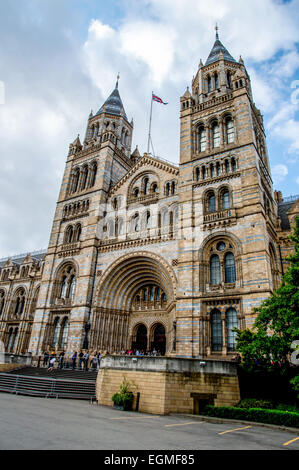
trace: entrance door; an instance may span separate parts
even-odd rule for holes
[[[157,324],[154,330],[154,340],[152,343],[152,350],[156,349],[159,354],[164,355],[165,355],[166,349],[166,338],[165,329],[163,325],[161,324]]]
[[[133,341],[132,345],[132,349],[133,349],[146,352],[147,348],[147,329],[145,325],[142,324],[138,326],[136,334],[136,341]]]

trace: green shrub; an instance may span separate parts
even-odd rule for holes
[[[239,408],[247,408],[245,409],[253,408],[272,409],[276,408],[275,407],[274,402],[267,400],[251,398],[247,398],[242,400],[236,405]]]
[[[115,405],[119,406],[123,406],[125,410],[130,410],[132,406],[133,400],[133,393],[130,389],[130,383],[128,382],[124,379],[121,385],[120,386],[119,392],[114,393],[113,397],[112,395],[112,400]]]
[[[215,417],[251,421],[271,424],[280,425],[299,428],[299,413],[292,412],[279,410],[273,410],[257,408],[252,408],[222,407],[214,407],[208,404],[201,414]]]
[[[294,405],[284,404],[278,404],[275,408],[278,410],[293,412],[298,413],[299,415],[299,409],[298,407]]]

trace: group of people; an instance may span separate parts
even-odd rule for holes
[[[79,350],[81,351],[76,351],[71,355],[67,354],[67,358],[64,351],[60,352],[58,356],[53,350],[50,354],[47,350],[44,354],[42,366],[44,367],[48,367],[48,371],[52,371],[57,364],[57,369],[62,369],[66,364],[74,370],[82,370],[86,371],[91,370],[98,370],[100,367],[100,362],[102,357],[109,354],[108,350],[104,352],[98,352],[96,351],[90,352],[87,350]],[[126,350],[122,350],[120,354],[122,355],[135,356],[149,356],[154,357],[162,355],[161,352],[156,350],[155,348],[151,351],[146,351],[139,349],[132,349]]]
[[[139,349],[133,350],[132,348],[128,350],[123,350],[121,353],[121,355],[138,356],[153,356],[151,357],[161,356],[161,353],[154,348],[152,351],[148,351],[140,350]]]
[[[74,371],[76,369],[85,371],[92,370],[98,370],[100,366],[100,363],[102,355],[101,352],[95,351],[91,353],[87,350],[80,350],[79,352],[75,351],[73,354],[66,359],[64,351],[60,352],[58,356],[53,350],[50,354],[47,350],[44,354],[43,359],[43,367],[48,367],[49,372],[55,368],[55,364],[57,363],[57,368],[62,369],[66,363],[71,363],[71,367]]]

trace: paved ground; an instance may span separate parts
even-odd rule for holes
[[[130,450],[238,450],[299,450],[299,434],[265,428],[254,425],[234,424],[223,424],[203,422],[195,418],[174,415],[162,417],[132,412],[121,412],[108,407],[92,405],[84,401],[35,398],[0,393],[0,450],[19,449],[47,449]]]

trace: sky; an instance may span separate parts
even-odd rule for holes
[[[83,141],[90,110],[96,113],[114,88],[117,74],[120,73],[119,90],[129,120],[134,119],[133,151],[137,144],[141,154],[146,151],[151,95],[152,91],[170,104],[164,106],[154,102],[153,111],[152,139],[156,155],[175,163],[179,163],[179,100],[196,73],[200,60],[206,61],[215,39],[215,25],[217,21],[221,41],[237,61],[242,56],[251,79],[255,103],[264,116],[270,162],[275,189],[282,191],[284,197],[299,194],[299,0],[179,0],[45,0],[0,0],[0,258],[47,248],[57,199],[69,146],[79,133]]]

